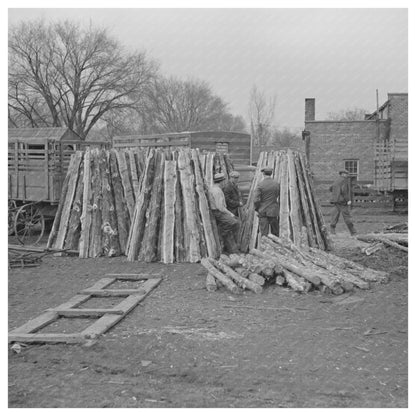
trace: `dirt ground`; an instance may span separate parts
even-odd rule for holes
[[[9,408],[114,408],[243,407],[274,408],[361,407],[401,408],[408,406],[408,301],[407,254],[392,248],[382,250],[370,256],[360,253],[361,243],[347,236],[345,227],[342,223],[334,241],[337,254],[376,269],[389,271],[392,279],[388,284],[374,284],[368,291],[360,290],[339,296],[328,295],[317,292],[302,294],[277,286],[269,286],[261,295],[247,292],[242,295],[232,295],[223,289],[216,292],[207,292],[205,288],[205,271],[200,264],[181,264],[169,265],[129,262],[124,258],[85,259],[46,256],[39,267],[9,270],[9,330],[16,328],[45,310],[67,301],[79,291],[92,285],[108,273],[162,273],[163,281],[140,305],[90,347],[79,345],[26,345],[18,354],[9,347]],[[381,231],[385,225],[407,222],[407,217],[396,215],[354,215],[359,232]],[[90,322],[70,322],[79,329]]]

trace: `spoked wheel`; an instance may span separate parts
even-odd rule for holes
[[[14,200],[9,200],[8,203],[8,236],[9,236],[13,235],[15,231],[14,227],[14,223],[16,211],[17,210],[16,203]]]
[[[43,215],[39,209],[34,205],[22,205],[16,213],[14,224],[15,235],[20,243],[23,245],[26,244],[35,244],[39,242],[43,235],[45,230],[45,220]]]

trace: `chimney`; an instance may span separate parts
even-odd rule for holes
[[[315,99],[313,98],[306,98],[305,101],[305,122],[308,121],[315,121]]]

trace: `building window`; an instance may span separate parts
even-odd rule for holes
[[[226,142],[217,142],[216,145],[216,152],[220,154],[224,154],[228,153],[228,143]]]
[[[349,172],[351,176],[355,177],[358,181],[359,171],[359,161],[357,160],[345,160],[344,162],[344,166],[345,170]]]

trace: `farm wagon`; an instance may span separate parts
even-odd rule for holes
[[[45,223],[54,219],[64,180],[71,156],[75,151],[92,144],[83,140],[69,129],[56,127],[57,128],[8,128],[8,229],[9,235],[14,234],[20,243],[24,244],[29,242],[35,245],[42,237],[45,230]]]

